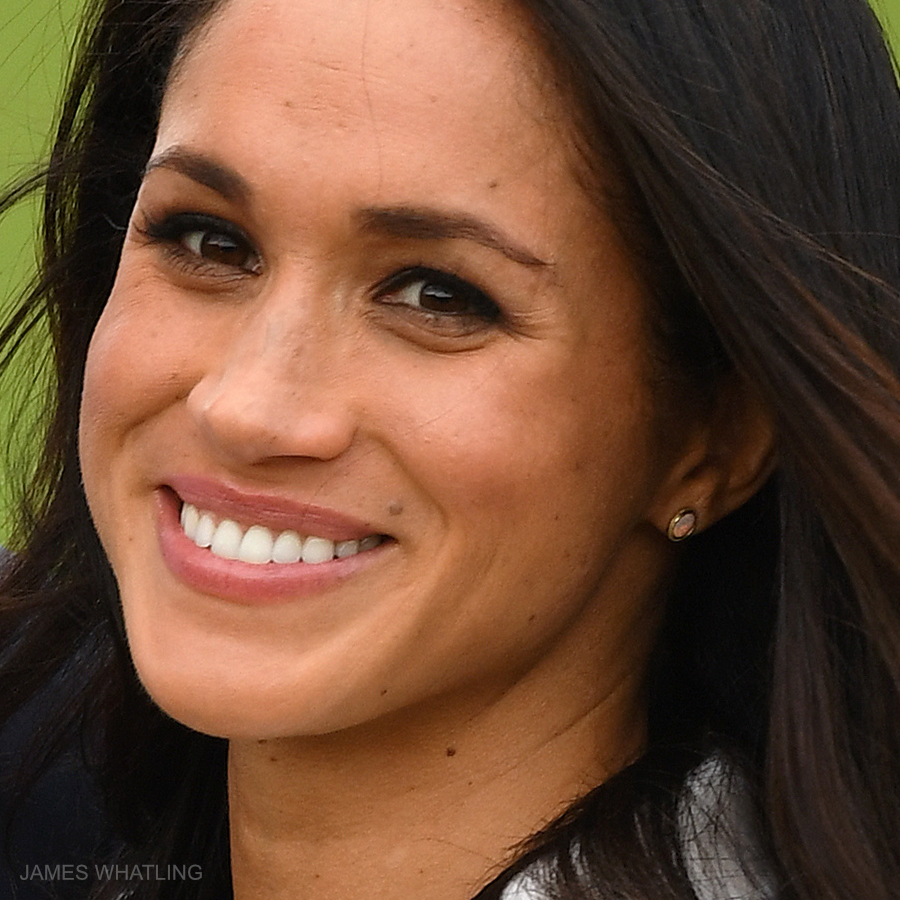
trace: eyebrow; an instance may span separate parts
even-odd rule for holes
[[[145,176],[156,169],[163,168],[173,170],[214,191],[230,202],[245,203],[252,192],[249,183],[234,170],[201,154],[177,146],[166,150],[150,159],[144,170]]]
[[[357,217],[363,230],[399,238],[425,240],[460,239],[472,241],[488,248],[498,251],[514,262],[530,267],[549,267],[551,263],[544,261],[488,223],[467,215],[451,213],[426,208],[404,207],[376,208],[362,209]]]
[[[492,225],[472,216],[426,208],[399,206],[395,207],[368,207],[359,211],[354,217],[363,231],[397,238],[417,240],[440,240],[459,239],[472,241],[502,254],[516,263],[529,267],[550,267],[551,263],[541,259]],[[249,183],[234,170],[206,156],[176,145],[151,158],[145,167],[144,176],[159,168],[170,169],[214,191],[230,202],[246,203],[252,192]]]

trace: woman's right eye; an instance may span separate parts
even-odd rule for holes
[[[228,234],[214,231],[191,231],[182,236],[181,243],[189,251],[202,258],[218,264],[253,271],[258,268],[258,259],[247,243]]]
[[[148,217],[137,230],[152,242],[166,245],[180,263],[205,270],[237,270],[251,274],[261,274],[262,264],[258,254],[241,230],[227,221],[216,217],[197,214],[176,214],[156,219]]]

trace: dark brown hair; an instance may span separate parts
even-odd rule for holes
[[[778,429],[779,470],[753,501],[693,541],[683,555],[651,672],[649,741],[646,756],[598,788],[523,849],[520,861],[479,895],[496,899],[512,872],[539,858],[558,898],[691,898],[678,804],[693,769],[712,754],[731,759],[757,809],[777,895],[788,900],[889,900],[900,885],[900,219],[900,97],[879,26],[864,0],[522,0],[572,102],[583,155],[590,167],[614,157],[626,178],[630,212],[642,235],[638,254],[656,298],[657,327],[674,373],[707,392],[727,371],[751,387],[773,413]],[[49,168],[33,182],[45,187],[44,259],[39,280],[0,336],[0,365],[7,366],[28,332],[48,322],[57,360],[47,440],[15,547],[18,554],[0,589],[0,721],[41,690],[50,695],[24,784],[74,740],[86,745],[117,829],[119,860],[204,864],[203,883],[137,884],[134,897],[225,898],[229,892],[223,743],[188,731],[162,715],[139,689],[123,641],[114,581],[91,524],[80,483],[76,441],[79,396],[87,344],[113,280],[123,232],[153,140],[165,80],[178,49],[217,4],[214,0],[97,0],[89,18]]]

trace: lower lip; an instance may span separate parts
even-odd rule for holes
[[[309,597],[328,591],[375,562],[387,548],[386,544],[350,557],[317,564],[253,564],[221,558],[198,546],[186,536],[180,525],[180,500],[169,490],[159,490],[157,494],[157,530],[162,556],[170,571],[187,586],[204,594],[249,605],[275,604]]]

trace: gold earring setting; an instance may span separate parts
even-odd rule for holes
[[[684,540],[691,536],[696,532],[698,521],[698,517],[696,511],[690,508],[684,508],[675,514],[670,521],[667,530],[667,536],[669,540],[676,543]]]

